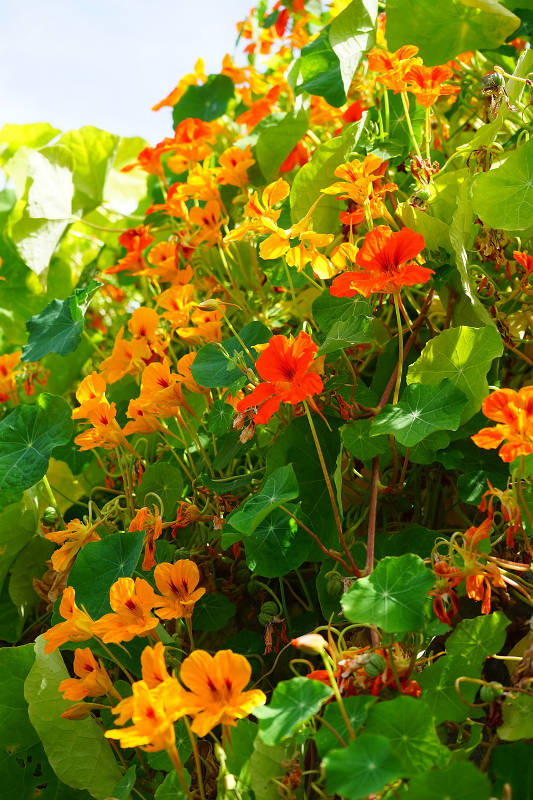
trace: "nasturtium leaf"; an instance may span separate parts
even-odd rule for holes
[[[311,541],[308,535],[298,527],[297,523],[282,510],[278,509],[268,514],[256,527],[251,534],[243,537],[247,564],[251,571],[268,578],[280,577],[287,574],[298,567],[305,561],[310,548]]]
[[[422,698],[433,713],[435,724],[439,724],[444,721],[463,722],[471,713],[471,708],[462,701],[455,688],[455,682],[459,677],[480,678],[480,665],[474,661],[462,656],[447,656],[439,658],[415,677],[423,690]],[[469,704],[473,702],[479,685],[465,681],[460,684],[461,694]]]
[[[147,467],[143,475],[137,492],[137,496],[141,505],[150,507],[154,505],[159,508],[160,504],[156,496],[160,498],[163,504],[163,518],[168,521],[175,519],[177,504],[181,497],[183,489],[183,478],[181,470],[171,464],[163,462],[155,462]]]
[[[329,27],[329,40],[333,50],[338,57],[343,86],[346,94],[348,94],[353,77],[364,55],[374,45],[376,36],[377,0],[353,0],[339,15],[334,18]]]
[[[326,774],[326,786],[329,792],[347,797],[351,800],[360,800],[381,791],[386,784],[402,775],[402,762],[392,750],[388,739],[383,735],[369,734],[364,732],[346,747],[332,750],[324,757],[323,764]]]
[[[88,543],[78,554],[69,575],[68,585],[74,587],[76,594],[76,602],[80,607],[84,606],[88,613],[95,619],[110,611],[109,598],[110,587],[118,578],[131,576],[136,566],[142,549],[144,538],[143,532],[109,534],[99,541]]]
[[[502,708],[503,714],[503,723],[498,729],[498,737],[504,741],[514,741],[533,738],[533,696],[522,693],[518,695],[506,698]]]
[[[33,643],[17,647],[0,647],[0,667],[3,676],[0,685],[0,710],[2,722],[0,726],[0,753],[2,758],[6,756],[15,758],[17,754],[28,749],[40,740],[29,720],[27,706],[24,696],[24,683],[35,659]]]
[[[70,440],[72,432],[71,410],[68,404],[63,398],[44,393],[37,397],[34,405],[19,405],[0,422],[0,488],[4,504],[18,500],[22,492],[35,484],[46,474],[50,456],[55,447],[65,444]]]
[[[32,538],[38,529],[39,519],[37,498],[28,491],[19,502],[8,505],[0,513],[0,590],[2,589],[4,581],[13,562],[18,554]]]
[[[414,464],[430,464],[438,460],[438,453],[450,444],[450,436],[448,432],[444,431],[436,431],[424,439],[419,443],[410,449],[409,460]]]
[[[227,521],[235,530],[247,535],[251,534],[259,524],[266,516],[280,505],[298,497],[298,485],[292,465],[288,464],[271,472],[267,477],[259,493],[251,497],[228,516]]]
[[[420,775],[415,775],[409,783],[409,787],[405,796],[406,800],[474,800],[488,800],[491,795],[489,779],[472,763],[458,761],[445,769],[435,769]]]
[[[513,795],[523,800],[533,800],[533,761],[531,757],[531,744],[527,742],[518,742],[512,744],[497,746],[492,753],[490,765],[490,773],[496,777],[495,793],[501,794],[504,783],[511,783]]]
[[[261,122],[261,129],[255,145],[255,153],[258,164],[267,182],[273,180],[280,167],[298,142],[306,133],[309,126],[309,111],[302,107],[297,113],[290,111],[285,114],[275,113]]]
[[[372,460],[375,456],[380,455],[386,452],[390,449],[390,442],[388,436],[370,435],[372,421],[369,419],[361,419],[345,425],[341,429],[341,435],[343,444],[346,448],[353,456],[361,461],[366,462]]]
[[[342,599],[342,606],[346,616],[351,622],[376,625],[387,633],[400,633],[419,629],[423,622],[423,603],[428,591],[432,588],[434,581],[433,574],[418,556],[410,553],[397,557],[386,557],[379,562],[372,574],[356,581]]]
[[[398,556],[407,553],[413,553],[423,558],[429,557],[437,538],[441,537],[441,533],[416,524],[411,524],[404,527],[402,526],[398,532],[393,534],[381,534],[376,537],[375,550],[376,558],[380,559],[386,556]]]
[[[60,355],[65,355],[74,351],[80,342],[84,326],[84,316],[91,300],[95,293],[102,284],[93,279],[87,287],[76,290],[73,295],[62,301],[55,299],[38,315],[31,317],[26,324],[29,335],[28,344],[23,347],[21,361],[38,361],[49,353],[56,353]]]
[[[173,771],[167,775],[161,784],[157,789],[154,796],[155,800],[186,800],[187,795],[175,771]],[[186,783],[190,784],[190,776],[187,770],[183,769]]]
[[[294,734],[298,727],[311,718],[332,695],[332,689],[319,681],[311,680],[304,677],[298,677],[285,681],[280,681],[277,685],[267,706],[261,706],[255,709],[254,713],[259,719],[259,727],[261,740],[268,745],[277,745]]]
[[[533,141],[528,141],[512,152],[498,168],[476,175],[472,182],[472,199],[473,209],[487,227],[497,227],[504,230],[522,231],[533,226]]]
[[[199,350],[191,368],[192,376],[197,383],[208,388],[229,387],[244,374],[235,364],[226,357],[224,350],[231,359],[237,353],[241,353],[248,367],[253,367],[251,360],[236,337],[231,337],[230,339],[223,341],[221,346],[209,343]],[[256,359],[257,355],[253,345],[267,343],[272,333],[266,326],[259,322],[253,321],[245,326],[239,333],[240,338]]]
[[[77,130],[71,130],[62,135],[58,141],[58,145],[67,148],[73,160],[73,178],[75,191],[73,201],[73,210],[75,214],[84,213],[95,209],[103,200],[105,182],[110,171],[116,154],[119,142],[119,136],[92,126],[85,126]]]
[[[309,425],[308,420],[304,417],[293,420],[277,438],[267,454],[267,474],[291,462],[299,487],[299,499],[304,513],[311,522],[309,526],[321,540],[325,546],[337,548],[339,544],[330,499]],[[340,464],[341,448],[339,432],[324,422],[318,415],[314,415],[314,423],[326,465],[334,490],[338,490],[340,483]],[[340,509],[342,504],[337,500]]]
[[[480,666],[487,657],[498,653],[503,646],[506,636],[505,631],[510,622],[502,612],[495,612],[490,614],[462,620],[456,627],[446,641],[446,652],[452,656],[462,656]]]
[[[393,434],[396,440],[407,447],[412,447],[437,430],[457,430],[461,421],[461,417],[468,402],[467,396],[448,379],[435,386],[416,383],[407,386],[403,392],[397,405],[388,405],[373,419],[370,428],[370,437],[382,434]]]
[[[203,85],[198,86],[194,85],[189,86],[182,97],[173,108],[173,123],[175,127],[183,120],[190,117],[212,122],[226,112],[229,101],[234,97],[234,83],[228,76],[220,74],[211,74]]]
[[[238,775],[246,762],[250,757],[254,748],[254,742],[258,734],[258,724],[248,719],[237,720],[236,726],[233,726],[231,731],[232,741],[232,746],[226,753],[226,765],[231,774]]]
[[[319,349],[318,354],[327,354],[339,351],[355,344],[367,343],[373,340],[372,330],[373,326],[372,308],[367,299],[355,297],[336,319],[326,333],[326,337]]]
[[[419,46],[419,54],[428,66],[443,64],[459,54],[471,50],[497,48],[520,25],[520,19],[495,0],[443,0],[437,4],[432,0],[417,0],[416,13],[413,13],[412,0],[389,0],[387,7],[387,41],[391,52],[406,44],[413,44]]]
[[[274,747],[266,745],[258,734],[254,742],[253,751],[249,761],[240,773],[238,785],[242,797],[253,796],[255,800],[279,800],[279,786],[278,781],[282,780],[284,773],[283,763],[295,756],[295,748],[291,741]]]
[[[387,738],[393,751],[402,761],[402,775],[407,777],[430,770],[435,764],[445,765],[450,757],[450,752],[441,744],[437,735],[431,712],[424,702],[407,696],[400,696],[390,701],[379,703],[370,709],[365,729],[365,734],[377,734]]]
[[[326,706],[323,715],[326,724],[320,722],[318,730],[314,737],[319,755],[323,758],[330,750],[338,748],[340,743],[338,738],[334,735],[333,731],[337,732],[346,743],[350,741],[348,732],[344,721],[339,709],[338,703],[331,703]],[[376,698],[366,695],[359,695],[354,697],[347,697],[343,699],[343,704],[353,730],[357,734],[367,718],[369,708],[376,702]]]
[[[10,569],[8,588],[9,595],[20,616],[24,617],[30,608],[36,605],[39,599],[35,591],[33,584],[34,577],[43,574],[46,568],[46,562],[55,548],[53,544],[41,536],[35,536],[17,556]]]
[[[48,123],[31,123],[29,124],[4,124],[0,130],[0,163],[4,163],[15,154],[18,149],[22,147],[33,148],[38,148],[47,144],[60,133],[60,130],[53,127]]]
[[[346,126],[340,135],[320,145],[309,162],[298,171],[293,181],[290,195],[291,217],[294,224],[304,217],[320,194],[320,190],[332,184],[336,179],[334,172],[336,168],[346,161],[362,139],[365,128],[365,117],[360,121]],[[313,214],[313,229],[319,232],[330,233],[340,227],[339,212],[345,208],[345,203],[333,196],[324,195]]]
[[[107,800],[120,777],[121,773],[109,743],[104,737],[104,732],[92,717],[74,722],[60,716],[73,703],[63,699],[58,690],[59,683],[69,676],[59,651],[44,655],[44,638],[38,637],[35,644],[35,661],[26,679],[24,690],[30,721],[38,734],[52,768],[60,780],[76,789],[85,789],[97,800]]]
[[[469,401],[462,415],[462,422],[466,421],[481,408],[482,401],[489,392],[486,376],[494,359],[503,353],[503,344],[497,329],[492,326],[477,328],[460,326],[445,330],[436,336],[427,343],[418,359],[409,366],[406,380],[408,384],[417,383],[434,386],[440,384],[446,377],[461,391],[466,395]]]
[[[334,323],[353,305],[354,298],[334,297],[328,288],[323,291],[314,301],[312,305],[312,312],[316,323],[321,333],[325,336]]]
[[[339,58],[332,46],[329,35],[330,25],[321,31],[318,37],[302,48],[299,64],[299,79],[294,90],[297,95],[305,91],[309,94],[323,97],[330,106],[339,107],[346,102],[346,96]]]
[[[223,400],[216,400],[213,404],[210,411],[207,422],[207,431],[219,436],[227,432],[235,413],[233,407],[228,403]]]
[[[115,786],[112,792],[113,800],[129,800],[131,791],[135,783],[136,775],[136,765],[132,765]]]
[[[194,629],[200,631],[215,631],[220,630],[225,627],[226,623],[235,615],[235,606],[225,595],[218,593],[206,593],[196,604],[194,610]]]

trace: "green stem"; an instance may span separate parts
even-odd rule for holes
[[[50,503],[54,508],[63,527],[66,528],[66,524],[60,511],[54,494],[46,475],[43,475],[42,482],[44,487],[48,498]]]
[[[425,143],[426,157],[428,164],[431,163],[431,132],[430,111],[430,107],[426,107],[425,120]]]
[[[184,721],[191,744],[192,747],[195,765],[198,781],[198,787],[201,799],[202,800],[206,800],[202,774],[200,757],[195,736],[192,731],[189,723],[186,717],[183,717]]]
[[[401,95],[402,102],[406,118],[406,121],[411,139],[416,153],[420,160],[423,161],[421,153],[413,128],[410,116],[409,109],[409,100],[408,96],[406,92],[402,92]]]
[[[347,731],[351,739],[355,740],[355,733],[348,716],[339,690],[337,682],[330,663],[329,658],[325,652],[321,652],[323,662],[328,673],[333,691],[338,703],[340,712],[346,726]]]
[[[177,750],[175,744],[172,744],[167,751],[170,758],[178,776],[179,781],[183,788],[187,796],[190,800],[194,799],[187,784],[184,775],[182,763]]]
[[[397,293],[393,294],[398,332],[398,366],[392,404],[397,405],[403,370],[403,327]]]

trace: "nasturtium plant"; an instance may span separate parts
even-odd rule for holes
[[[0,777],[3,794],[23,800],[171,800],[369,799],[529,800],[531,794],[533,476],[532,285],[533,265],[531,11],[513,0],[334,0],[261,0],[239,24],[237,47],[208,75],[202,58],[152,107],[168,111],[169,133],[157,143],[88,126],[66,132],[44,123],[0,127],[0,686]]]

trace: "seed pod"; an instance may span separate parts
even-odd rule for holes
[[[337,596],[342,594],[343,588],[343,582],[340,574],[336,570],[332,570],[325,574],[325,581],[326,591],[328,595],[333,596]]]
[[[260,610],[260,613],[267,615],[270,617],[274,616],[278,613],[279,609],[278,604],[274,601],[270,600],[263,603]]]
[[[43,512],[41,519],[42,523],[48,527],[52,526],[56,524],[58,520],[58,516],[57,512],[54,507],[48,506]]]
[[[504,688],[502,684],[494,681],[489,683],[482,686],[480,690],[480,698],[482,702],[489,703],[494,701],[499,698],[502,694]]]
[[[381,654],[377,653],[373,653],[370,657],[364,668],[367,675],[373,678],[377,677],[383,673],[387,666],[387,663],[385,659]]]
[[[258,620],[260,625],[265,626],[272,621],[272,616],[269,614],[265,614],[261,611],[258,615]]]

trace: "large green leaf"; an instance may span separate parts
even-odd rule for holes
[[[37,398],[35,405],[20,405],[0,422],[0,487],[4,504],[18,500],[23,490],[31,487],[46,474],[51,453],[55,447],[65,444],[70,440],[72,432],[71,409],[63,398],[44,393]]]
[[[469,402],[461,417],[463,423],[480,410],[483,400],[489,392],[486,376],[494,359],[503,353],[503,344],[497,329],[492,326],[477,328],[461,326],[443,331],[428,342],[417,360],[409,366],[406,379],[408,384],[419,383],[435,386],[447,378],[468,397]]]
[[[161,784],[157,789],[154,796],[155,800],[179,800],[186,799],[187,795],[175,772],[170,772],[165,778]],[[190,778],[189,773],[184,769],[185,781],[189,782]]]
[[[298,727],[311,718],[333,694],[332,689],[319,681],[311,680],[304,677],[297,677],[290,680],[282,681],[277,684],[269,704],[255,709],[254,713],[259,719],[259,727],[261,740],[268,745],[276,745],[289,738],[294,734]]]
[[[223,341],[221,346],[210,343],[199,350],[191,368],[194,380],[199,384],[208,388],[229,387],[244,374],[225,356],[224,351],[230,358],[241,352],[248,367],[253,367],[251,360],[236,337],[231,337],[230,339]],[[239,333],[240,338],[247,348],[251,349],[254,345],[267,342],[271,335],[270,330],[260,322],[254,321],[245,326]],[[255,353],[252,348],[251,353],[255,358]]]
[[[78,554],[69,575],[68,585],[75,587],[77,604],[84,607],[93,618],[97,618],[110,610],[109,599],[109,590],[112,584],[121,577],[130,577],[135,569],[142,549],[144,538],[143,532],[109,534],[99,541],[88,543]]]
[[[498,168],[477,175],[472,182],[472,196],[473,210],[482,219],[484,226],[513,231],[523,231],[533,226],[533,141],[528,141],[510,154]]]
[[[149,465],[144,473],[136,495],[140,503],[145,506],[159,505],[156,494],[160,497],[163,503],[163,518],[169,521],[176,518],[177,504],[181,497],[183,489],[183,479],[182,472],[176,467],[171,464],[163,462],[156,462]]]
[[[266,479],[259,493],[251,497],[228,516],[227,521],[235,530],[247,535],[251,534],[259,524],[266,516],[280,505],[298,497],[298,485],[292,465],[288,464],[271,472]]]
[[[102,202],[106,180],[112,166],[117,150],[119,142],[119,137],[104,130],[91,126],[86,126],[76,130],[71,130],[60,137],[58,144],[68,149],[73,161],[73,178],[75,191],[73,201],[73,214],[78,214],[87,212],[95,208]]]
[[[491,796],[490,785],[487,777],[473,764],[469,762],[456,762],[446,769],[436,769],[421,775],[414,776],[410,782],[408,790],[405,796],[407,800],[475,800],[487,800]]]
[[[491,772],[497,779],[495,792],[501,795],[504,783],[509,781],[514,795],[522,800],[533,800],[533,761],[531,757],[531,744],[527,742],[517,742],[517,743],[495,747],[492,754],[490,768]]]
[[[0,590],[2,589],[4,581],[13,562],[18,554],[36,533],[39,523],[37,499],[31,492],[27,492],[19,502],[7,506],[0,513]]]
[[[28,344],[23,347],[21,359],[25,361],[38,361],[49,353],[56,353],[60,355],[65,355],[74,351],[80,342],[84,326],[84,317],[93,296],[101,285],[98,281],[92,280],[88,286],[82,289],[78,289],[70,297],[63,301],[54,300],[38,315],[31,317],[28,321],[26,326],[29,334]]]
[[[326,784],[328,791],[334,794],[340,794],[353,800],[359,800],[380,792],[388,782],[402,775],[402,762],[393,751],[388,739],[381,735],[363,733],[353,741],[345,748],[332,750],[325,756],[323,763],[326,773]]]
[[[179,101],[173,108],[173,122],[175,127],[185,119],[190,117],[208,121],[216,119],[225,113],[228,104],[234,95],[234,83],[228,76],[220,74],[213,74],[208,76],[207,82],[201,86],[190,85]]]
[[[462,620],[457,626],[446,641],[446,650],[449,655],[458,656],[463,656],[471,662],[480,666],[487,657],[498,653],[504,644],[506,636],[505,631],[510,622],[502,612],[495,612],[490,614]]]
[[[466,51],[481,49],[497,48],[520,24],[520,19],[495,0],[442,0],[436,4],[433,0],[418,0],[414,14],[412,0],[387,0],[387,39],[390,50],[394,51],[404,44],[413,44],[417,45],[425,64],[429,66],[441,64]]]
[[[423,702],[407,696],[400,696],[390,701],[379,703],[371,708],[365,728],[365,733],[381,735],[388,739],[392,749],[402,762],[404,776],[410,776],[427,771],[437,764],[441,766],[447,764],[451,754],[440,742],[436,732],[431,712]]]
[[[329,35],[330,25],[321,31],[318,37],[304,47],[301,52],[301,56],[298,63],[300,81],[296,83],[295,91],[297,95],[305,92],[309,94],[323,97],[332,106],[339,107],[346,102],[346,96],[339,58],[332,46]]]
[[[522,693],[511,697],[507,697],[502,707],[503,715],[503,722],[498,730],[498,734],[501,739],[505,741],[514,741],[533,738],[533,696]]]
[[[373,341],[373,326],[372,307],[368,300],[358,297],[351,300],[350,305],[343,310],[328,330],[324,341],[319,349],[318,354],[329,354],[354,345]]]
[[[279,168],[302,137],[306,134],[309,124],[309,114],[307,109],[302,108],[297,112],[290,111],[285,114],[273,114],[261,122],[261,129],[255,147],[255,153],[257,161],[266,180],[271,181],[275,176]]]
[[[372,574],[355,582],[350,589],[342,598],[342,606],[346,616],[351,622],[376,625],[387,633],[400,633],[419,629],[423,622],[423,603],[428,591],[432,588],[434,581],[433,574],[419,557],[410,553],[397,557],[386,557],[379,562]]]
[[[403,391],[398,404],[385,406],[373,420],[370,427],[370,437],[384,434],[393,434],[397,441],[407,447],[412,447],[437,430],[457,430],[461,421],[461,417],[468,402],[467,398],[463,392],[456,388],[450,380],[446,379],[436,386],[415,383],[410,385]]]
[[[196,604],[194,610],[194,629],[200,631],[215,631],[223,629],[226,624],[235,614],[236,609],[234,604],[223,594],[219,593],[206,593]]]
[[[24,617],[30,608],[36,605],[39,599],[33,585],[33,579],[38,578],[46,572],[46,562],[50,557],[54,547],[52,543],[40,536],[35,536],[18,555],[11,566],[8,587],[9,595],[20,616]]]
[[[365,118],[360,121],[346,126],[340,135],[320,145],[309,162],[297,172],[292,185],[290,199],[292,221],[296,222],[303,218],[320,195],[321,189],[325,188],[336,180],[334,173],[335,169],[348,159],[362,138],[365,127]],[[346,207],[345,203],[332,196],[324,195],[313,214],[313,228],[319,232],[330,233],[340,227],[339,212]]]
[[[422,697],[434,715],[435,725],[445,721],[463,722],[471,713],[471,708],[461,700],[455,689],[455,682],[459,677],[480,678],[480,666],[463,656],[443,656],[433,663],[416,677],[423,691]],[[461,694],[467,702],[472,703],[479,687],[475,683],[462,682],[460,686]]]
[[[390,449],[390,443],[388,437],[375,434],[371,437],[371,419],[360,419],[342,427],[341,431],[343,444],[350,453],[361,461],[366,462],[372,460],[376,455],[380,455],[386,452]]]
[[[364,55],[374,45],[376,36],[377,0],[354,0],[333,20],[329,28],[329,40],[333,50],[339,59],[339,65],[345,93],[348,94],[353,77]]]
[[[0,163],[4,163],[12,157],[18,149],[22,147],[33,148],[38,148],[45,145],[61,132],[60,130],[52,127],[49,123],[31,123],[29,124],[4,124],[0,130]]]
[[[64,700],[58,690],[59,683],[69,676],[59,651],[44,655],[44,640],[41,636],[35,642],[35,662],[26,678],[24,690],[30,720],[42,743],[49,761],[59,779],[75,789],[86,789],[97,800],[106,800],[121,776],[121,772],[102,729],[93,718],[73,721],[61,718],[61,714],[72,704]]]
[[[310,547],[311,540],[305,532],[299,528],[295,521],[279,508],[268,515],[256,526],[252,534],[243,536],[247,563],[251,571],[268,578],[280,577],[287,574],[298,567],[306,560]]]
[[[329,703],[325,708],[322,716],[325,724],[320,723],[315,738],[317,749],[321,757],[331,750],[339,748],[339,739],[333,734],[334,730],[348,743],[349,737],[338,703]],[[353,730],[356,734],[366,721],[369,709],[376,701],[376,698],[364,695],[344,698],[343,702],[345,710]]]
[[[279,788],[278,781],[281,781],[285,772],[283,762],[294,757],[295,753],[294,747],[290,741],[286,743],[275,747],[266,745],[259,734],[255,738],[253,751],[249,761],[239,775],[238,787],[241,791],[241,796],[245,798],[253,796],[254,800],[279,800]],[[251,789],[253,795],[249,794]]]

